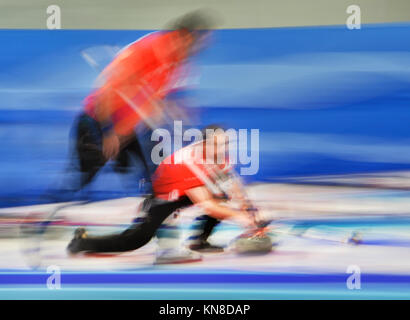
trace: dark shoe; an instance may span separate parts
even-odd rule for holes
[[[75,230],[73,239],[71,241],[67,247],[67,251],[71,254],[76,254],[82,251],[84,251],[81,247],[81,240],[87,237],[87,232],[85,228],[80,227]]]
[[[206,241],[203,241],[199,243],[191,244],[189,247],[190,249],[195,251],[207,253],[214,253],[223,252],[224,250],[224,248],[220,246],[213,245]]]

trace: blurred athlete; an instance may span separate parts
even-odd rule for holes
[[[170,30],[154,32],[147,35],[132,43],[119,52],[113,61],[104,69],[99,77],[101,85],[86,98],[84,111],[76,120],[72,131],[75,137],[73,160],[76,170],[80,172],[80,180],[76,179],[75,185],[70,183],[73,192],[78,191],[91,182],[100,169],[110,160],[115,160],[115,167],[120,172],[126,170],[134,159],[141,161],[148,180],[155,170],[155,166],[150,159],[146,158],[136,134],[136,128],[144,127],[152,130],[158,127],[168,119],[177,119],[182,120],[179,113],[167,106],[166,99],[168,95],[185,75],[184,65],[188,58],[202,48],[208,35],[212,23],[199,10],[186,15],[174,22]]]
[[[218,156],[226,151],[227,135],[221,130],[215,130],[213,134],[207,134],[205,139],[183,148],[163,160],[156,170],[153,179],[154,196],[144,201],[145,216],[140,224],[134,224],[121,233],[99,237],[92,237],[87,234],[84,228],[77,229],[73,238],[67,248],[72,255],[81,252],[120,252],[138,249],[146,244],[153,238],[163,221],[179,210],[196,204],[208,215],[217,221],[228,219],[236,222],[246,228],[254,227],[257,222],[254,216],[247,210],[249,202],[241,192],[239,188],[234,188],[237,192],[237,199],[243,203],[239,209],[235,209],[226,205],[227,196],[217,177],[221,175],[223,170],[219,171],[224,165],[217,162]],[[211,155],[211,163],[207,156]]]

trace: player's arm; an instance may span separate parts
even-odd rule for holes
[[[245,226],[250,227],[254,226],[254,222],[246,211],[240,210],[236,210],[225,206],[221,204],[221,202],[213,198],[213,197],[209,190],[205,186],[201,186],[186,190],[186,194],[194,204],[202,208],[206,213],[215,218],[221,220],[228,219],[233,220]]]
[[[114,91],[110,87],[100,96],[97,102],[95,109],[95,113],[96,119],[100,125],[103,135],[103,153],[106,159],[115,158],[119,151],[120,147],[120,142],[119,137],[115,134],[113,123],[111,119],[111,109],[113,98]]]
[[[116,134],[114,130],[114,124],[112,120],[113,108],[115,102],[118,98],[119,92],[128,96],[128,92],[132,84],[132,80],[130,76],[125,79],[121,79],[119,71],[118,74],[112,73],[108,81],[108,85],[106,84],[105,88],[100,95],[95,110],[96,120],[98,121],[102,129],[103,135],[103,154],[108,159],[115,158],[120,150],[120,146],[126,144],[132,135],[132,133],[126,136]],[[132,77],[136,77],[135,73]]]
[[[218,173],[221,178],[222,176],[222,181],[224,181],[228,187],[225,191],[229,199],[238,201],[240,203],[243,210],[246,210],[250,208],[254,208],[254,207],[245,190],[245,188],[240,178],[231,166],[226,169],[222,169],[218,168]]]
[[[232,191],[235,195],[237,200],[241,202],[241,210],[245,210],[253,220],[255,224],[259,227],[269,223],[272,220],[269,218],[267,219],[259,210],[250,199],[248,196],[244,186],[241,180],[236,173],[233,173],[232,182]]]
[[[231,192],[232,190],[233,197],[237,200],[241,202],[243,210],[244,209],[248,209],[254,207],[251,200],[249,198],[242,183],[234,174],[231,179],[232,179]]]

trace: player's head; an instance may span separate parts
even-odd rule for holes
[[[179,31],[186,39],[186,41],[190,49],[190,53],[191,55],[196,53],[206,46],[209,41],[210,36],[211,32],[218,24],[218,19],[216,13],[212,11],[203,9],[199,9],[188,13],[180,17],[172,22],[169,29]]]
[[[229,148],[229,138],[224,130],[221,126],[217,125],[209,125],[202,130],[203,140],[203,154],[207,161],[210,161],[215,164],[220,164],[224,162]]]

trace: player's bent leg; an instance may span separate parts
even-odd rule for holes
[[[65,202],[74,200],[78,191],[90,183],[100,169],[106,162],[102,152],[102,132],[97,122],[85,113],[77,116],[72,125],[70,130],[69,159],[62,180],[51,186],[41,198],[42,201],[53,202]]]
[[[81,189],[92,181],[97,172],[104,166],[107,160],[105,158],[102,151],[102,132],[98,123],[88,115],[84,114],[79,117],[76,134],[75,155],[77,157],[78,169],[82,175],[77,189]]]
[[[192,227],[192,233],[188,240],[190,250],[191,249],[200,252],[206,252],[210,253],[215,252],[215,253],[224,251],[223,247],[217,246],[210,243],[208,241],[209,236],[211,235],[214,229],[220,222],[220,221],[214,218],[207,215],[203,215],[196,218]]]
[[[137,228],[130,228],[119,234],[116,234],[98,237],[88,236],[84,228],[80,228],[75,231],[74,237],[67,248],[68,252],[71,254],[76,254],[82,252],[96,253],[113,252],[121,252],[133,250],[146,244],[152,238],[144,233],[139,233]]]

